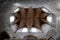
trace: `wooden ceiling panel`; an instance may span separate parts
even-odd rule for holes
[[[41,8],[35,8],[29,7],[31,8],[22,8],[18,11],[20,12],[15,13],[15,22],[20,28],[25,27],[29,28],[34,27],[41,29],[40,28],[42,23],[45,24],[43,23],[47,23],[46,16],[47,18],[47,13],[43,12],[45,13],[42,12]]]

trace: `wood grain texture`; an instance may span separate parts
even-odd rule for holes
[[[46,18],[47,14],[46,13],[42,13],[41,15],[41,19],[43,22],[47,22]]]
[[[19,23],[19,27],[24,27],[26,24],[26,10],[23,8],[21,8],[20,11],[21,15],[21,19]]]
[[[32,27],[33,23],[34,12],[33,8],[29,8],[27,12],[28,12],[27,15],[27,26],[28,28]]]
[[[23,8],[20,9],[21,17],[22,18],[26,18],[26,10]]]
[[[34,20],[36,20],[34,22],[36,23],[34,24],[36,28],[40,28],[40,20],[39,19],[41,14],[41,10],[40,9],[36,9],[35,14]]]
[[[25,27],[26,22],[24,18],[21,18],[19,25],[20,28]]]
[[[41,8],[35,8],[29,7],[31,8],[21,8],[19,12],[15,13],[15,17],[16,17],[15,23],[20,24],[18,26],[21,28],[26,26],[28,28],[34,27],[32,26],[35,25],[33,26],[40,29],[41,25],[45,23],[47,23],[46,16],[47,18],[47,13],[43,12],[42,12]]]

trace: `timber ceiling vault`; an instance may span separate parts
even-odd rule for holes
[[[28,28],[34,27],[40,29],[41,25],[45,23],[47,23],[46,16],[47,18],[47,13],[41,10],[41,8],[35,8],[29,7],[31,8],[20,8],[20,10],[13,15],[15,15],[15,19],[14,24],[17,24],[19,28],[27,27]]]
[[[15,22],[14,23],[18,25],[19,28],[27,27],[28,28],[35,27],[40,29],[41,25],[45,23],[47,23],[46,16],[47,18],[47,13],[45,13],[45,12],[40,9],[42,8],[33,8],[29,7],[31,8],[20,8],[20,10],[19,11],[15,13]]]

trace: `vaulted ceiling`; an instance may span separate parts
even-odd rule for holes
[[[42,8],[35,8],[29,7],[31,8],[20,8],[20,10],[13,15],[15,15],[15,19],[14,24],[17,24],[20,28],[25,27],[32,28],[30,27],[35,27],[40,29],[41,25],[45,23],[47,23],[46,16],[47,18],[47,13],[45,13],[45,12],[40,9]]]

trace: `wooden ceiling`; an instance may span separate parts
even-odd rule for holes
[[[40,9],[42,8],[33,8],[29,7],[31,8],[20,8],[20,10],[13,15],[15,15],[15,19],[14,24],[15,24],[19,25],[17,26],[21,28],[26,27],[28,28],[35,27],[40,29],[41,25],[45,23],[47,23],[46,16],[47,18],[47,13],[45,13],[45,12]]]

